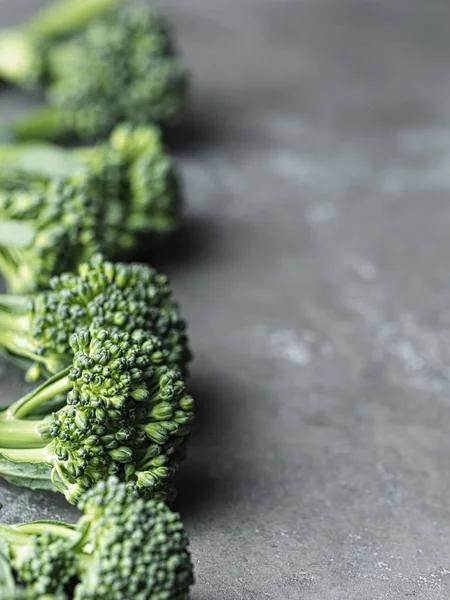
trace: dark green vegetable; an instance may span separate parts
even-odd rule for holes
[[[188,541],[178,514],[172,512],[163,504],[141,498],[113,477],[101,482],[83,497],[79,505],[84,514],[75,526],[60,522],[35,522],[12,526],[0,525],[0,541],[5,547],[13,568],[10,572],[28,592],[35,592],[39,600],[43,600],[41,593],[61,594],[68,590],[75,600],[188,600],[190,587],[193,582],[193,569],[188,548]]]
[[[0,345],[12,359],[29,369],[27,378],[32,381],[37,379],[42,373],[53,374],[72,364],[73,354],[70,344],[71,335],[81,329],[104,329],[132,333],[137,330],[143,330],[148,334],[157,337],[167,355],[167,365],[179,368],[184,374],[191,357],[185,323],[181,316],[179,306],[172,298],[172,292],[166,276],[143,264],[112,263],[103,259],[101,255],[96,255],[90,261],[79,266],[77,274],[67,273],[51,279],[47,291],[25,296],[0,295]]]
[[[47,105],[20,119],[4,132],[14,139],[58,139],[73,135],[81,137],[104,134],[121,121],[127,120],[136,124],[173,121],[180,115],[186,102],[188,84],[186,72],[174,51],[169,28],[166,22],[146,7],[116,0],[64,0],[47,10],[19,29],[4,32],[0,39],[0,74],[6,79],[24,86],[41,87],[46,91]]]
[[[167,354],[158,338],[149,336],[142,331],[136,331],[132,334],[92,330],[71,335],[70,342],[74,358],[72,366],[62,371],[0,413],[0,475],[15,485],[63,492],[69,502],[76,503],[84,492],[109,475],[117,474],[129,488],[157,499],[164,498],[172,493],[172,480],[179,463],[184,457],[184,443],[190,431],[193,420],[193,399],[187,395],[180,371],[166,367]],[[29,418],[37,412],[43,413],[58,406],[59,410],[41,418]]]
[[[178,225],[181,207],[181,196],[178,178],[172,159],[164,152],[158,129],[151,126],[133,127],[126,123],[114,129],[108,142],[74,150],[68,150],[50,145],[12,145],[0,146],[0,271],[6,280],[9,292],[20,293],[45,288],[50,277],[63,272],[75,270],[78,264],[100,251],[111,258],[135,246],[143,233],[157,235],[174,229]]]

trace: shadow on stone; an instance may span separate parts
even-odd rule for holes
[[[168,149],[174,153],[194,152],[201,149],[205,149],[212,145],[217,143],[218,139],[222,137],[224,133],[221,127],[222,120],[221,116],[225,109],[222,99],[216,94],[203,92],[201,96],[192,98],[191,102],[182,120],[174,125],[164,127],[164,139]]]
[[[215,136],[215,132],[206,121],[201,119],[199,115],[193,113],[189,113],[184,121],[176,125],[165,128],[164,135],[164,139],[168,149],[172,152],[178,153],[191,152],[209,145],[213,140]]]
[[[217,237],[217,226],[206,218],[195,216],[186,216],[183,221],[179,230],[160,240],[156,245],[149,236],[148,240],[143,239],[140,248],[133,256],[133,260],[149,263],[161,270],[176,267],[183,268],[187,265],[201,262],[210,257],[214,253],[215,241]]]
[[[232,501],[239,488],[236,481],[239,477],[238,466],[230,463],[228,450],[230,439],[239,443],[238,435],[235,434],[234,424],[240,417],[228,402],[228,393],[212,373],[207,376],[194,376],[188,386],[189,393],[194,396],[196,404],[196,424],[189,444],[187,459],[180,469],[176,480],[177,496],[173,507],[187,519],[200,513],[210,518],[217,511],[223,512]]]

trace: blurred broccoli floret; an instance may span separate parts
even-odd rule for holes
[[[40,591],[59,594],[69,591],[73,600],[188,600],[190,587],[193,582],[193,569],[188,548],[188,540],[178,514],[171,511],[164,504],[140,498],[116,478],[112,477],[106,481],[98,483],[81,501],[79,505],[84,514],[75,526],[59,522],[34,522],[12,526],[0,525],[0,540],[6,547],[17,581],[28,591],[36,590],[36,597],[41,600]],[[16,599],[24,597],[11,595]]]
[[[0,72],[5,78],[24,85],[41,86],[46,90],[47,106],[23,117],[11,126],[9,133],[15,139],[54,139],[74,135],[82,137],[104,134],[121,121],[126,120],[136,124],[145,124],[151,122],[171,122],[178,118],[185,106],[188,89],[188,77],[175,51],[168,24],[146,7],[112,0],[92,0],[92,6],[85,0],[66,0],[55,9],[58,16],[55,20],[50,10],[18,30],[6,31],[0,39]]]
[[[0,271],[6,281],[8,289],[14,293],[22,292],[46,287],[51,276],[62,271],[71,270],[81,261],[86,259],[99,250],[111,250],[102,242],[103,233],[101,208],[103,201],[89,177],[78,180],[74,178],[64,180],[58,179],[47,181],[34,178],[28,181],[24,177],[8,191],[7,186],[0,190]]]
[[[108,142],[73,150],[66,150],[50,144],[0,146],[0,269],[6,280],[9,292],[20,293],[45,288],[50,277],[67,270],[74,270],[79,263],[99,251],[110,257],[122,254],[135,246],[143,233],[157,235],[173,230],[178,225],[181,211],[181,191],[173,160],[164,152],[158,128],[151,126],[134,127],[129,124],[122,124],[114,129]]]
[[[0,76],[4,79],[23,86],[32,88],[43,84],[48,76],[47,53],[55,43],[72,35],[85,26],[93,19],[100,16],[120,4],[123,0],[57,0],[39,11],[18,27],[0,31]]]
[[[86,147],[72,151],[72,156],[84,164],[92,174],[96,174],[103,183],[102,194],[108,198],[119,197],[126,207],[126,229],[131,232],[146,232],[163,233],[172,231],[178,226],[182,207],[182,197],[179,177],[173,159],[164,149],[159,128],[149,125],[134,126],[128,122],[119,125],[114,128],[107,143]]]
[[[21,296],[0,295],[0,345],[11,358],[17,358],[29,368],[29,380],[35,380],[43,371],[51,374],[71,364],[73,357],[70,341],[71,335],[81,328],[102,329],[132,333],[140,329],[158,338],[167,354],[167,365],[179,368],[184,374],[191,356],[186,331],[186,325],[181,315],[178,303],[173,300],[170,286],[166,276],[145,265],[137,264],[111,263],[97,254],[90,262],[80,265],[77,274],[66,273],[50,280],[50,290],[33,295]]]
[[[7,542],[0,537],[0,547],[2,550],[0,553],[0,596],[1,600],[67,600],[65,593],[39,593],[38,589],[42,588],[45,580],[47,582],[47,574],[43,572],[43,577],[38,580],[33,579],[32,584],[28,586],[17,582],[17,572],[13,567],[10,560],[11,554],[10,550],[13,536],[15,540],[14,546],[17,553],[28,554],[27,550],[23,548],[23,544],[18,543],[18,539],[13,530],[5,526],[11,540]],[[27,546],[31,549],[35,547],[37,549],[39,545],[28,535],[27,542]],[[34,551],[31,551],[31,561],[36,563],[40,562],[38,557],[32,557]],[[45,570],[48,571],[50,565],[45,565]],[[64,577],[63,573],[56,574]],[[60,564],[60,557],[56,557]],[[48,555],[44,549],[44,553]],[[66,529],[69,530],[70,526]]]

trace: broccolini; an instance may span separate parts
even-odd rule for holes
[[[184,443],[190,431],[193,420],[193,398],[187,394],[180,371],[166,367],[167,354],[158,338],[149,336],[144,331],[134,331],[132,335],[126,333],[84,330],[72,335],[70,340],[73,356],[72,365],[54,376],[0,413],[0,475],[11,483],[33,489],[48,489],[62,492],[70,503],[76,503],[84,492],[109,475],[117,474],[130,488],[158,499],[167,497],[172,491],[171,484],[179,463],[184,458]],[[47,402],[52,409],[61,406],[57,411],[40,418],[29,418],[38,413],[46,413]]]
[[[176,228],[180,217],[181,197],[179,182],[172,159],[164,151],[158,129],[151,126],[134,127],[129,124],[122,124],[114,129],[108,142],[68,151],[53,145],[0,145],[0,271],[5,277],[9,292],[20,293],[45,288],[50,277],[67,270],[74,270],[78,264],[100,250],[111,258],[134,247],[142,233],[160,234]]]
[[[53,374],[72,364],[73,355],[69,338],[80,329],[104,329],[132,333],[138,329],[157,337],[167,355],[167,365],[179,368],[184,374],[191,356],[186,331],[186,325],[181,316],[179,306],[172,298],[172,292],[166,276],[143,264],[114,263],[104,260],[101,255],[96,255],[90,261],[79,266],[77,274],[67,273],[50,279],[48,291],[22,296],[0,295],[0,346],[10,357],[29,369],[27,378],[32,381],[37,379],[42,373]]]
[[[39,521],[11,526],[0,524],[0,543],[4,546],[12,567],[10,572],[27,593],[34,592],[36,597],[41,600],[42,593],[60,596],[67,591],[74,600],[181,600],[188,600],[190,587],[193,582],[193,569],[188,548],[188,540],[178,514],[172,512],[162,503],[140,498],[116,478],[112,477],[99,483],[82,498],[79,506],[84,513],[75,526],[61,522]]]
[[[0,38],[0,74],[6,79],[24,86],[41,87],[46,91],[47,105],[21,118],[7,129],[13,139],[58,139],[74,135],[81,137],[102,135],[121,121],[128,120],[136,124],[173,121],[180,115],[186,102],[188,83],[187,74],[175,52],[168,24],[160,17],[145,7],[118,0],[63,0],[48,8],[20,28],[4,32]]]

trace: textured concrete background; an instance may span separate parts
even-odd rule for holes
[[[179,506],[190,532],[198,580],[192,600],[353,600],[448,599],[450,594],[450,259],[450,31],[450,3],[446,0],[160,0],[156,3],[174,20],[186,58],[196,77],[191,120],[178,141],[177,150],[189,201],[186,227],[160,264],[169,272],[190,324],[196,358],[190,386],[198,401],[198,430],[180,480]],[[53,495],[20,492],[2,483],[0,489],[7,521],[38,517],[75,517],[76,513]],[[11,23],[40,2],[28,0],[0,0],[1,24]],[[0,97],[2,116],[25,107],[25,97],[6,91]],[[20,378],[2,369],[3,400],[9,400],[21,390]]]

